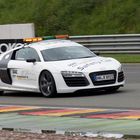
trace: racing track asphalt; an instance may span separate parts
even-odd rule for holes
[[[109,94],[109,93],[100,92],[86,93],[63,94],[56,96],[58,97],[52,98],[45,98],[41,96],[41,95],[37,93],[15,92],[9,92],[5,93],[5,95],[0,97],[0,104],[11,105],[22,105],[45,106],[64,107],[73,107],[92,108],[98,107],[103,108],[110,108],[129,109],[140,109],[140,64],[123,64],[124,69],[126,77],[126,85],[119,90],[118,92]]]

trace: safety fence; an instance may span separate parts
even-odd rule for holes
[[[87,47],[91,50],[97,52],[95,51],[102,53],[134,53],[139,54],[140,52],[140,34],[117,34],[115,35],[92,35],[84,36],[86,35],[80,36],[70,36],[70,39],[83,45]]]
[[[87,47],[91,50],[95,52],[104,53],[128,53],[133,54],[131,53],[140,54],[140,34],[117,34],[115,35],[92,35],[84,36],[86,35],[78,36],[70,36],[69,39],[73,41],[77,42]],[[23,39],[0,39],[0,54],[8,50],[24,44]]]

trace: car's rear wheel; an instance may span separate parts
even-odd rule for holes
[[[39,87],[42,94],[46,97],[51,97],[55,95],[56,95],[56,88],[54,79],[52,75],[49,71],[46,70],[42,72],[39,79]]]

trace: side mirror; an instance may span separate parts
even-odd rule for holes
[[[32,63],[36,62],[36,59],[27,59],[26,62]]]

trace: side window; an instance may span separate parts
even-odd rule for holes
[[[40,61],[39,57],[35,49],[31,48],[22,48],[18,50],[15,52],[15,60],[23,60],[32,59],[36,59],[36,61]]]

